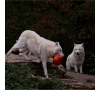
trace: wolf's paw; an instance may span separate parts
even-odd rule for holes
[[[75,73],[78,73],[78,71],[75,71]]]
[[[48,79],[50,80],[52,78],[47,77],[49,78],[45,78]]]
[[[82,72],[80,72],[80,74],[85,74]]]
[[[27,60],[31,61],[32,59],[31,58],[27,58]]]
[[[48,79],[50,80],[52,78],[47,77],[49,78],[44,77],[40,78],[43,80]]]
[[[40,63],[40,60],[33,59],[32,61],[38,63]]]

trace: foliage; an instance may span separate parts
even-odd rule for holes
[[[6,88],[7,90],[12,89],[17,90],[21,89],[19,90],[26,89],[60,89],[64,90],[62,89],[67,89],[67,86],[66,86],[59,82],[56,78],[50,79],[43,79],[37,76],[34,78],[30,77],[29,79],[28,74],[32,73],[32,72],[29,67],[25,64],[18,65],[16,64],[12,64],[6,63],[5,66],[6,66],[5,77],[5,82]]]
[[[87,52],[86,50],[86,56],[87,54],[86,58],[88,59],[84,62],[84,68],[85,70],[84,69],[85,72],[84,73],[90,74],[94,75],[95,73],[95,65],[94,67],[95,61],[95,55],[90,51]],[[85,63],[87,63],[89,64],[85,64]]]
[[[91,58],[90,63],[88,62],[91,55],[91,54],[95,54],[95,1],[93,0],[90,1],[86,0],[78,1],[80,0],[73,1],[75,0],[61,0],[57,1],[47,0],[43,1],[35,0],[30,1],[24,0],[17,1],[11,0],[13,1],[6,0],[5,3],[5,29],[6,31],[5,36],[6,52],[10,49],[19,37],[21,33],[25,30],[33,30],[35,31],[42,36],[48,39],[55,41],[59,41],[63,49],[63,51],[65,55],[63,62],[64,67],[65,65],[66,59],[68,55],[72,52],[74,42],[77,43],[84,43],[84,45],[86,52],[85,62],[84,65],[85,66],[89,67],[89,72],[94,69],[95,71],[95,63],[93,63],[92,62],[94,62],[94,58]],[[87,70],[85,67],[84,72]],[[92,53],[90,53],[87,54],[87,52],[90,52]],[[93,67],[90,65],[93,64]],[[94,72],[93,73],[94,75]]]

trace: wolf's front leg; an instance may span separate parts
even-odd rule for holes
[[[32,60],[26,56],[26,53],[29,51],[25,51],[24,50],[23,55],[25,58],[25,59],[30,60]]]
[[[78,68],[80,69],[80,73],[82,73],[82,65]]]
[[[47,62],[46,61],[42,61],[42,65],[44,70],[44,75],[45,73],[46,78],[48,78],[47,66]]]
[[[71,70],[71,67],[70,62],[69,64],[67,60],[66,64],[66,68],[67,70]]]
[[[28,56],[32,55],[31,54],[31,51],[29,51]]]
[[[16,45],[18,44],[14,44],[12,48],[7,52],[7,58],[11,53],[12,51],[16,51],[20,48]]]
[[[75,64],[74,69],[75,67],[75,72],[78,72],[78,68]]]

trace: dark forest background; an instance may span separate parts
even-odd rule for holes
[[[20,35],[24,30],[33,30],[43,37],[49,39],[53,41],[59,41],[61,46],[62,46],[65,57],[64,56],[63,63],[61,63],[65,66],[66,59],[68,55],[72,52],[74,45],[74,43],[84,43],[85,53],[85,60],[83,66],[83,72],[87,74],[95,74],[95,1],[93,0],[30,0],[19,0],[21,1],[15,0],[6,0],[5,3],[5,51],[6,49],[5,53],[11,48],[16,41]]]

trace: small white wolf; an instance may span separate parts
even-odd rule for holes
[[[47,65],[47,60],[48,62],[49,58],[52,58],[57,54],[61,55],[63,57],[64,55],[62,51],[62,49],[59,43],[60,42],[54,42],[46,39],[42,37],[35,32],[30,30],[27,30],[23,31],[18,40],[13,46],[7,53],[7,58],[11,53],[12,51],[16,51],[18,50],[23,52],[24,57],[26,57],[26,59],[30,60],[31,59],[26,56],[26,53],[29,51],[31,51],[31,54],[33,54],[37,57],[39,57],[39,59],[37,60],[31,60],[34,62],[38,62],[36,63],[42,62],[43,70],[44,68],[44,73],[46,77],[47,78],[48,78]]]
[[[76,73],[77,71],[78,73],[78,68],[80,71],[81,74],[82,72],[82,65],[84,61],[85,51],[84,52],[84,47],[83,43],[81,44],[75,44],[74,42],[74,48],[71,54],[67,57],[66,66],[67,70],[71,70],[69,69],[74,68]]]

